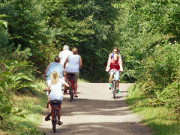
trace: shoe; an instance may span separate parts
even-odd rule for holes
[[[111,91],[112,84],[109,84],[109,88]]]
[[[67,90],[64,90],[64,95],[67,94]]]
[[[50,120],[50,116],[52,115],[48,115],[45,119],[45,121],[46,121]]]
[[[64,123],[60,121],[57,122],[58,125],[62,125]]]
[[[118,88],[117,93],[120,93],[120,90]]]

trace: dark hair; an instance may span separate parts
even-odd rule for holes
[[[58,55],[56,57],[55,55],[54,61],[56,62],[60,62],[60,59]]]
[[[113,50],[116,49],[118,53],[118,47],[114,46],[116,47],[113,47]]]

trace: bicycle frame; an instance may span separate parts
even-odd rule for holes
[[[113,97],[115,100],[116,96],[116,83],[115,76],[115,72],[113,72],[113,74],[112,87]]]
[[[56,125],[58,121],[58,118],[56,117],[59,117],[59,108],[60,110],[59,106],[61,103],[61,101],[55,100],[51,101],[50,100],[50,104],[52,108],[51,110],[51,114],[52,120],[51,118],[52,122],[52,129],[55,134],[56,131]]]
[[[73,80],[69,80],[69,84],[70,88],[69,90],[70,96],[70,102],[72,102],[74,93],[73,86]]]
[[[72,77],[75,75],[73,73],[69,73],[67,74],[68,82],[69,86],[70,86],[69,90],[70,96],[70,102],[72,102],[74,94],[74,80],[73,82]]]

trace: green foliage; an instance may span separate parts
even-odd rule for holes
[[[30,57],[30,61],[31,59],[34,63],[35,67],[37,67],[36,74],[38,76],[42,76],[42,75],[44,72],[46,68],[49,64],[50,62],[54,61],[55,56],[59,54],[59,52],[55,46],[54,44],[45,45],[43,44],[41,45],[40,45],[36,48],[33,49],[32,52],[33,55]]]
[[[159,106],[159,105],[168,107],[172,109],[177,112],[179,112],[179,98],[180,92],[179,94],[180,89],[179,84],[179,80],[180,72],[179,74],[180,62],[180,48],[179,44],[175,42],[174,44],[171,43],[167,44],[167,43],[163,44],[159,44],[155,46],[154,51],[152,56],[147,58],[144,62],[144,67],[142,75],[140,79],[138,79],[141,85],[140,89],[143,91],[145,96],[149,99],[147,104],[150,105],[155,106]]]
[[[8,23],[4,20],[1,20],[1,18],[6,17],[8,16],[5,15],[0,15],[0,43],[1,50],[5,50],[4,49],[9,42],[8,40],[9,36],[9,34],[7,28]]]
[[[45,2],[44,6],[46,10],[46,14],[48,15],[47,21],[52,33],[56,38],[53,42],[61,49],[64,44],[68,44],[71,47],[78,47],[80,55],[82,56],[83,62],[83,68],[81,72],[82,77],[87,77],[86,79],[93,81],[104,81],[108,78],[104,78],[104,74],[105,70],[106,60],[104,56],[108,56],[108,51],[105,46],[109,46],[107,42],[108,42],[108,38],[110,34],[113,29],[113,21],[115,20],[118,10],[118,9],[113,6],[114,1],[110,1],[98,0],[100,1],[93,0],[85,1],[81,0],[73,1],[62,0],[60,1],[49,1]],[[98,66],[102,64],[104,66]]]
[[[4,27],[7,28],[8,24],[6,21],[2,20],[0,20],[0,27]],[[7,15],[3,14],[4,15],[0,15],[0,18],[7,17],[9,17]]]
[[[153,55],[150,57],[145,61],[144,62],[144,72],[142,76],[140,77],[145,81],[152,81],[158,87],[163,89],[164,88],[168,85],[172,83],[176,80],[178,79],[178,74],[179,76],[178,70],[180,66],[180,55],[179,51],[180,49],[179,44],[173,44],[175,45],[168,44],[164,44],[166,45],[157,45],[155,48]],[[152,84],[151,86],[153,87]],[[148,91],[147,88],[146,90]]]
[[[146,105],[157,106],[166,106],[179,112],[178,103],[179,89],[180,47],[179,49],[180,25],[179,0],[158,0],[154,1],[136,0],[123,0],[119,1],[113,0],[46,0],[1,0],[0,5],[0,55],[1,59],[0,68],[1,79],[0,83],[1,87],[0,92],[1,96],[0,104],[2,105],[8,101],[7,106],[1,106],[0,111],[5,110],[0,117],[5,117],[5,113],[12,113],[12,101],[7,95],[22,90],[26,87],[32,87],[32,75],[41,76],[47,66],[59,52],[64,44],[68,44],[71,48],[76,46],[83,60],[83,68],[81,71],[80,77],[86,80],[94,82],[108,82],[108,74],[105,74],[105,68],[108,56],[114,46],[118,46],[123,62],[124,72],[120,74],[121,81],[136,82],[140,84],[139,88],[143,94],[142,97],[147,97]]]
[[[120,8],[119,15],[118,19],[114,26],[117,31],[114,31],[115,45],[118,46],[123,57],[125,71],[122,76],[123,79],[129,81],[133,81],[137,80],[143,69],[142,61],[147,57],[151,56],[153,51],[149,51],[156,45],[160,42],[167,39],[172,38],[178,39],[179,35],[179,17],[178,6],[179,2],[176,0],[168,1],[145,1],[137,0],[133,1],[130,0],[126,1],[122,1],[113,5]],[[176,20],[173,16],[177,16]]]
[[[0,108],[1,116],[2,118],[5,112],[5,114],[7,114],[11,113],[12,107],[12,103],[11,99],[14,93],[18,90],[22,88],[28,87],[32,87],[32,78],[28,75],[22,72],[25,68],[26,70],[28,66],[28,63],[24,61],[25,62],[11,61],[7,61],[5,62],[1,61],[1,66],[4,68],[1,68],[5,71],[1,71],[0,74],[0,96],[2,99],[0,103],[2,104]],[[5,103],[6,102],[8,103]]]
[[[15,107],[14,101],[12,99],[15,93],[19,92],[20,88],[21,90],[25,88],[34,88],[33,83],[34,78],[33,78],[32,74],[34,73],[34,68],[31,62],[26,61],[31,55],[30,50],[31,49],[27,48],[22,51],[21,50],[21,46],[19,45],[16,50],[12,51],[14,46],[13,45],[6,47],[2,44],[1,44],[3,49],[2,49],[1,53],[0,70],[0,121],[1,125],[0,128],[3,129],[11,129],[14,125],[12,121],[10,119],[9,115],[13,115],[17,116],[24,117],[21,113],[22,109]]]
[[[43,28],[45,28],[45,22],[43,17],[42,14],[43,9],[39,3],[39,2],[33,0],[33,1],[27,0],[29,1],[23,0],[15,0],[17,1],[12,0],[8,0],[8,1],[5,0],[1,2],[0,7],[1,5],[0,12],[5,14],[9,16],[6,20],[8,21],[9,25],[9,31],[11,35],[12,36],[11,41],[12,42],[23,45],[22,47],[33,46],[36,44],[47,41],[47,39]]]
[[[125,72],[120,76],[124,80],[130,82],[136,81],[140,74],[143,67],[142,60],[152,54],[149,50],[158,42],[162,40],[164,35],[170,38],[179,38],[179,18],[178,0],[151,1],[131,0],[123,1],[105,0],[90,0],[86,1],[80,0],[71,1],[67,0],[60,0],[46,1],[42,0],[38,1],[3,0],[0,5],[0,12],[9,16],[4,18],[7,23],[8,20],[9,35],[6,30],[3,34],[4,38],[0,40],[4,40],[6,44],[14,43],[16,48],[20,44],[24,48],[29,47],[32,52],[32,57],[29,59],[38,67],[38,71],[42,72],[55,55],[57,55],[64,44],[68,44],[71,47],[78,47],[79,52],[82,56],[84,62],[81,77],[89,76],[91,81],[106,81],[108,76],[104,76],[104,71],[108,55],[114,46],[118,46],[123,58]],[[49,55],[51,60],[48,59]]]
[[[130,107],[133,111],[134,112],[143,117],[143,118],[142,122],[146,123],[146,125],[152,129],[153,129],[153,135],[178,135],[179,133],[179,113],[174,111],[175,110],[166,106],[159,106],[153,107],[155,106],[148,105],[149,99],[143,95],[143,92],[139,90],[140,86],[136,84],[137,85],[135,85],[129,89],[129,93],[127,97],[127,103],[130,104]],[[173,93],[175,94],[174,89],[172,89],[170,93],[170,90],[167,95],[167,93],[164,95],[168,96],[169,93],[171,98],[174,99]],[[169,103],[168,102],[165,104],[169,104],[170,102],[174,104],[172,99],[171,101],[169,98]],[[173,84],[171,88],[175,88],[177,88],[178,87]],[[157,103],[155,100],[154,103]],[[178,100],[179,99],[175,100],[178,101]],[[177,90],[176,92],[178,92]],[[177,102],[176,104],[178,104]]]
[[[163,91],[163,92],[158,95],[158,100],[161,100],[159,101],[162,105],[162,102],[166,107],[175,109],[175,113],[176,112],[180,113],[180,97],[179,99],[180,95],[180,83],[179,78],[178,80],[167,86]]]

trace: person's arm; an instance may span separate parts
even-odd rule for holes
[[[123,72],[123,67],[121,63],[120,68],[120,72]]]
[[[66,74],[64,67],[63,68],[63,78]]]
[[[70,87],[68,83],[62,79],[60,79],[60,82],[61,84],[67,86],[65,87]]]
[[[108,72],[110,67],[111,55],[111,54],[110,52],[108,59],[106,68],[106,72]]]
[[[110,64],[112,63],[108,62],[108,64],[106,68],[106,72],[109,72],[110,68]]]
[[[50,86],[49,86],[44,89],[45,93],[46,91],[50,91]]]
[[[123,72],[122,59],[121,55],[119,53],[119,61],[120,71]]]
[[[60,61],[62,58],[62,51],[60,51],[59,55]]]
[[[80,60],[79,61],[79,67],[81,70],[82,66],[82,59],[80,55],[79,56]]]
[[[68,83],[66,82],[65,81],[63,85],[67,86],[65,87],[70,87]]]
[[[45,68],[47,69],[44,71],[44,76],[46,76],[46,73],[48,69],[49,65]]]
[[[69,56],[68,56],[65,61],[64,64],[64,70],[68,61]]]

